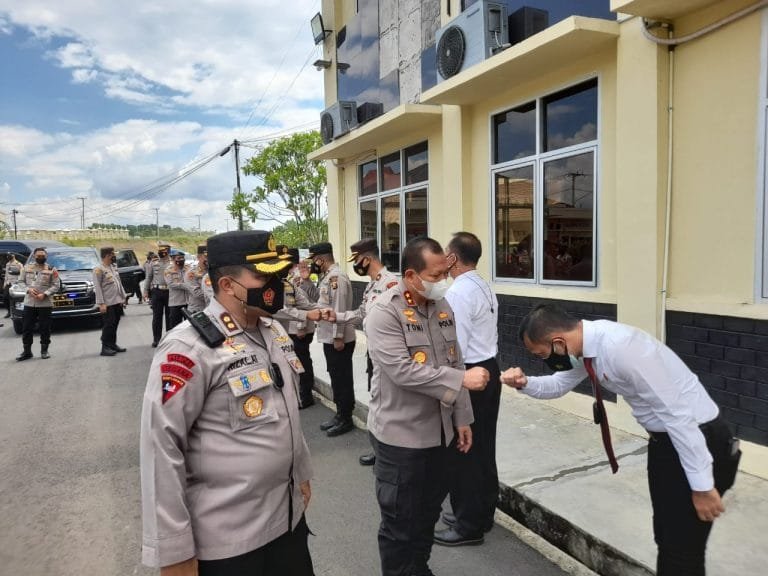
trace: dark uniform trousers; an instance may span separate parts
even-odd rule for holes
[[[106,312],[102,318],[102,333],[101,338],[102,344],[108,347],[116,346],[116,338],[117,330],[121,317],[123,314],[123,304],[116,304],[114,305],[107,306]]]
[[[304,406],[312,403],[313,399],[312,391],[314,386],[314,372],[312,359],[310,353],[310,346],[313,340],[314,333],[308,333],[301,337],[291,334],[294,346],[294,351],[304,367],[304,372],[300,375],[299,390],[299,395],[300,405]]]
[[[446,471],[447,448],[443,445],[424,449],[415,449],[393,446],[378,441],[373,435],[369,434],[376,458],[374,469],[376,493],[381,513],[381,521],[378,534],[379,551],[381,560],[382,576],[414,576],[431,575],[428,565],[432,547],[434,526],[438,519],[442,502],[447,494]]]
[[[653,511],[654,536],[658,547],[657,566],[657,576],[704,576],[706,543],[713,523],[699,520],[692,502],[690,486],[676,451],[667,433],[651,433],[648,448],[648,479]],[[718,418],[700,427],[706,439],[708,448],[712,455],[715,486],[722,496],[733,484],[738,466],[738,457],[731,454],[731,433],[723,418]]]
[[[337,351],[332,344],[324,344],[323,346],[328,372],[330,376],[334,402],[337,408],[337,413],[342,420],[347,420],[351,419],[355,404],[352,355],[354,351],[356,341],[345,343],[343,350]]]
[[[4,288],[4,296],[7,307],[8,314],[10,315],[12,312],[12,305],[10,295],[10,285],[9,285]]]
[[[39,327],[41,350],[47,350],[50,344],[51,322],[52,307],[37,307],[25,306],[22,315],[22,337],[23,349],[30,352],[33,341],[33,333],[36,321]]]
[[[478,366],[488,369],[490,378],[484,391],[469,391],[475,421],[471,425],[473,442],[471,450],[465,454],[451,449],[449,460],[450,480],[449,484],[451,505],[456,519],[456,530],[465,536],[474,536],[481,535],[492,526],[499,490],[498,474],[496,462],[496,435],[501,393],[500,370],[495,357],[482,362],[466,365],[467,369]]]
[[[170,312],[168,304],[169,297],[169,293],[168,289],[152,288],[150,295],[152,310],[152,323],[153,341],[159,342],[162,336],[163,330],[163,317],[165,317],[165,322],[166,330],[170,330]]]
[[[313,567],[308,547],[308,527],[303,516],[295,530],[286,533],[262,547],[242,555],[226,559],[198,562],[198,576],[314,576]]]
[[[186,305],[179,306],[168,306],[168,313],[166,325],[166,330],[169,331],[176,326],[182,322],[185,319],[181,310],[186,309]]]

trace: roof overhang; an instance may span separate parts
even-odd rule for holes
[[[699,10],[711,5],[716,4],[719,0],[611,0],[610,5],[611,11],[658,20],[671,20]]]
[[[471,105],[484,100],[512,82],[518,83],[533,79],[548,71],[556,70],[582,57],[588,56],[615,42],[619,35],[619,23],[611,20],[571,16],[490,58],[440,83],[422,94],[421,102],[427,104]]]
[[[309,160],[325,160],[350,158],[370,151],[374,151],[380,146],[405,134],[413,134],[426,131],[440,124],[442,115],[442,110],[440,106],[417,104],[405,104],[399,106],[321,147],[308,155]]]

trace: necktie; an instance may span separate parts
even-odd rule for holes
[[[601,389],[592,364],[592,358],[584,358],[584,365],[589,375],[592,385],[594,396],[595,396],[594,411],[595,422],[600,424],[603,444],[613,473],[615,474],[619,467],[612,446],[608,421],[602,398]]]

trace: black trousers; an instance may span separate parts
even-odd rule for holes
[[[704,576],[706,543],[713,523],[699,520],[692,502],[691,490],[676,450],[666,434],[652,433],[648,447],[648,479],[653,511],[654,537],[658,547],[657,566],[657,576]],[[739,459],[731,456],[731,432],[723,419],[719,418],[701,427],[707,441],[708,448],[713,457],[713,469],[716,487],[722,496],[733,483]]]
[[[181,310],[186,309],[186,305],[182,305],[180,306],[168,306],[168,320],[166,323],[166,330],[169,331],[176,326],[185,320]]]
[[[496,460],[496,434],[501,392],[500,371],[496,359],[492,358],[476,364],[466,364],[467,369],[477,366],[481,366],[489,371],[490,379],[485,390],[469,392],[474,415],[474,422],[471,426],[473,440],[472,447],[466,455],[456,450],[450,450],[449,464],[450,468],[449,483],[451,505],[457,520],[456,530],[465,536],[478,536],[492,526],[499,491],[498,474]]]
[[[8,313],[10,315],[12,311],[12,306],[10,296],[10,285],[7,285],[4,289],[4,295]]]
[[[168,306],[169,290],[162,290],[158,288],[153,288],[150,294],[152,310],[152,329],[154,342],[159,342],[162,336],[163,330],[163,318],[165,318],[166,331],[170,329],[170,311]]]
[[[378,441],[373,435],[369,434],[376,458],[374,469],[376,493],[381,515],[378,537],[382,576],[420,576],[430,574],[428,564],[433,543],[433,530],[439,516],[442,502],[447,492],[447,486],[445,481],[447,448],[443,446],[423,449],[415,449],[392,446]]]
[[[119,323],[123,313],[123,305],[120,304],[107,306],[106,312],[102,318],[103,322],[101,340],[103,346],[112,347],[116,346],[116,336]]]
[[[286,533],[262,547],[242,555],[231,558],[209,561],[198,561],[198,576],[314,576],[314,571],[308,545],[308,528],[304,517],[294,530]]]
[[[314,333],[309,333],[302,337],[295,335],[291,335],[294,346],[294,351],[304,367],[304,373],[300,375],[299,390],[299,402],[301,406],[312,403],[313,399],[312,391],[314,386],[314,371],[312,359],[310,353],[310,346],[313,340]]]
[[[337,351],[332,344],[324,344],[323,346],[328,372],[330,376],[333,395],[339,417],[343,419],[351,419],[355,404],[352,356],[355,348],[355,341],[345,343],[343,350]]]
[[[50,344],[51,320],[52,307],[35,307],[25,306],[23,310],[22,319],[22,324],[23,328],[22,335],[22,340],[24,351],[31,351],[31,347],[33,342],[33,332],[36,321],[39,327],[41,350],[47,350]]]

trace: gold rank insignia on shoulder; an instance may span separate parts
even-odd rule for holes
[[[413,354],[413,361],[419,364],[423,364],[427,361],[427,356],[426,352],[422,351],[418,351]]]
[[[403,294],[407,304],[410,306],[415,306],[415,302],[410,292],[406,290]]]
[[[255,395],[251,395],[244,401],[243,406],[243,412],[247,417],[252,418],[260,415],[262,411],[263,407],[263,400],[259,396]]]
[[[410,317],[414,316],[415,312],[414,310],[410,309],[406,309],[402,311],[404,312],[403,313],[406,317]]]
[[[446,312],[441,312],[438,314],[438,318],[441,319],[445,319],[449,317],[449,314]]]
[[[235,331],[237,328],[237,326],[230,314],[224,311],[220,316],[220,318],[225,327],[230,331]]]

